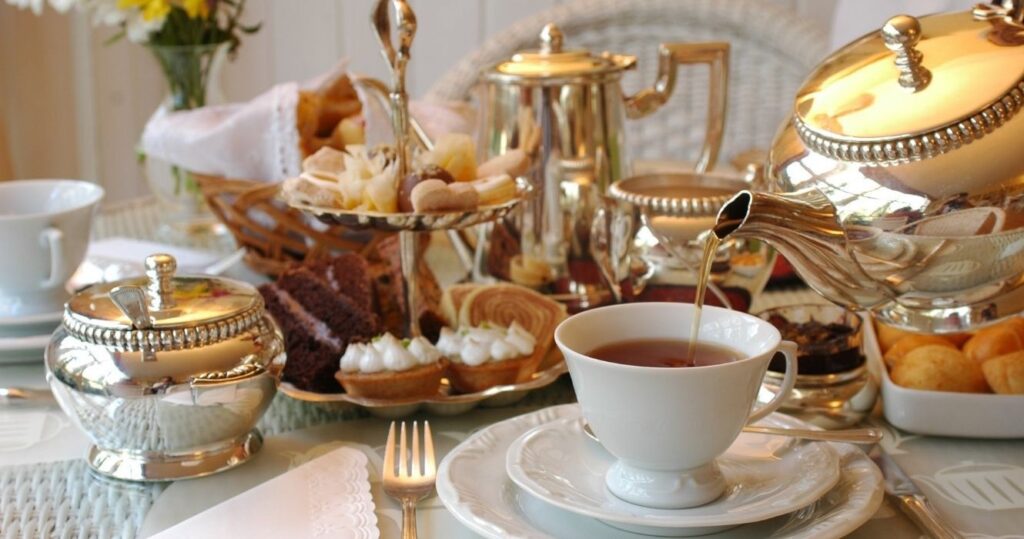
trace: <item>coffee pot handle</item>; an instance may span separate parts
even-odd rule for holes
[[[751,413],[748,419],[748,424],[753,423],[765,417],[778,409],[789,396],[795,384],[797,373],[797,344],[791,341],[782,341],[777,349],[785,356],[786,368],[783,380],[779,390],[771,401]]]
[[[659,46],[658,61],[658,75],[654,85],[626,98],[625,103],[627,116],[632,119],[641,118],[654,112],[667,102],[675,89],[678,67],[684,64],[707,64],[710,70],[708,112],[704,144],[697,162],[694,167],[696,172],[701,173],[713,169],[716,164],[722,141],[726,115],[727,101],[730,45],[726,42],[705,42],[703,43],[664,43]]]
[[[50,228],[44,229],[40,236],[40,244],[49,250],[50,258],[50,272],[48,277],[42,281],[41,287],[46,288],[51,288],[63,285],[66,277],[66,263],[64,253],[64,236],[62,231],[56,228]]]

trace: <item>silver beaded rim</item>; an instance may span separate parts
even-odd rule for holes
[[[63,319],[63,326],[68,333],[78,339],[93,344],[129,351],[170,351],[188,349],[210,345],[233,338],[261,324],[263,319],[263,304],[260,300],[256,305],[232,317],[191,327],[160,329],[129,329],[105,328],[96,325],[86,318],[66,310]]]
[[[832,138],[812,130],[798,116],[794,116],[794,123],[797,133],[810,150],[838,160],[877,166],[887,166],[926,159],[947,153],[982,138],[1004,124],[1016,115],[1024,105],[1024,78],[1003,97],[981,111],[960,122],[923,134],[897,138],[878,142],[857,142]]]

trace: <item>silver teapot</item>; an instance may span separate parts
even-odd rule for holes
[[[764,239],[777,248],[811,287],[833,302],[850,308],[870,310],[883,321],[905,329],[940,333],[962,331],[1024,311],[1024,156],[1020,142],[1024,137],[1024,118],[1019,117],[1024,98],[1024,27],[1020,1],[1004,0],[1001,5],[980,4],[972,11],[922,17],[896,16],[878,32],[868,34],[831,55],[814,71],[796,97],[793,115],[777,135],[769,155],[768,174],[772,192],[742,192],[722,207],[717,222],[718,234]]]
[[[710,69],[709,114],[704,146],[696,167],[699,172],[711,168],[717,157],[724,124],[728,70],[729,43],[662,44],[659,49],[658,79],[653,86],[628,97],[619,84],[624,72],[636,66],[635,56],[566,49],[561,29],[550,23],[541,30],[539,49],[521,52],[483,72],[479,86],[480,120],[480,147],[485,159],[519,148],[530,156],[532,165],[526,176],[534,186],[533,196],[509,218],[480,228],[473,275],[475,280],[502,279],[533,287],[581,309],[610,300],[613,283],[603,282],[592,256],[589,236],[596,212],[604,205],[608,185],[630,174],[630,157],[625,138],[625,119],[641,118],[659,109],[673,93],[679,64],[708,64]]]
[[[105,476],[131,481],[159,481],[201,476],[228,469],[248,460],[262,446],[262,438],[255,425],[276,394],[284,359],[282,335],[264,308],[263,299],[251,285],[227,279],[201,276],[175,276],[176,260],[168,255],[154,255],[146,258],[147,276],[91,286],[72,297],[66,305],[62,325],[55,332],[44,354],[49,385],[61,407],[93,442],[87,458],[91,469]]]

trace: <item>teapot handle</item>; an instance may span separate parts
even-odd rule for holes
[[[625,104],[627,116],[632,119],[644,117],[654,112],[667,102],[675,89],[678,67],[683,64],[708,64],[710,69],[708,114],[704,145],[695,167],[695,172],[702,173],[714,168],[720,149],[724,130],[727,102],[730,45],[726,42],[706,42],[702,43],[664,43],[659,46],[658,76],[654,85],[626,98]]]

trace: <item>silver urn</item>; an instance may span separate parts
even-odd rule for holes
[[[93,441],[87,458],[91,468],[103,476],[132,481],[163,481],[202,476],[229,469],[249,459],[262,445],[262,438],[255,425],[276,394],[284,361],[284,347],[281,333],[265,310],[261,295],[250,285],[225,278],[175,275],[176,263],[172,256],[159,254],[146,258],[147,276],[94,285],[74,295],[66,305],[62,325],[54,332],[45,354],[48,383],[61,407]]]

